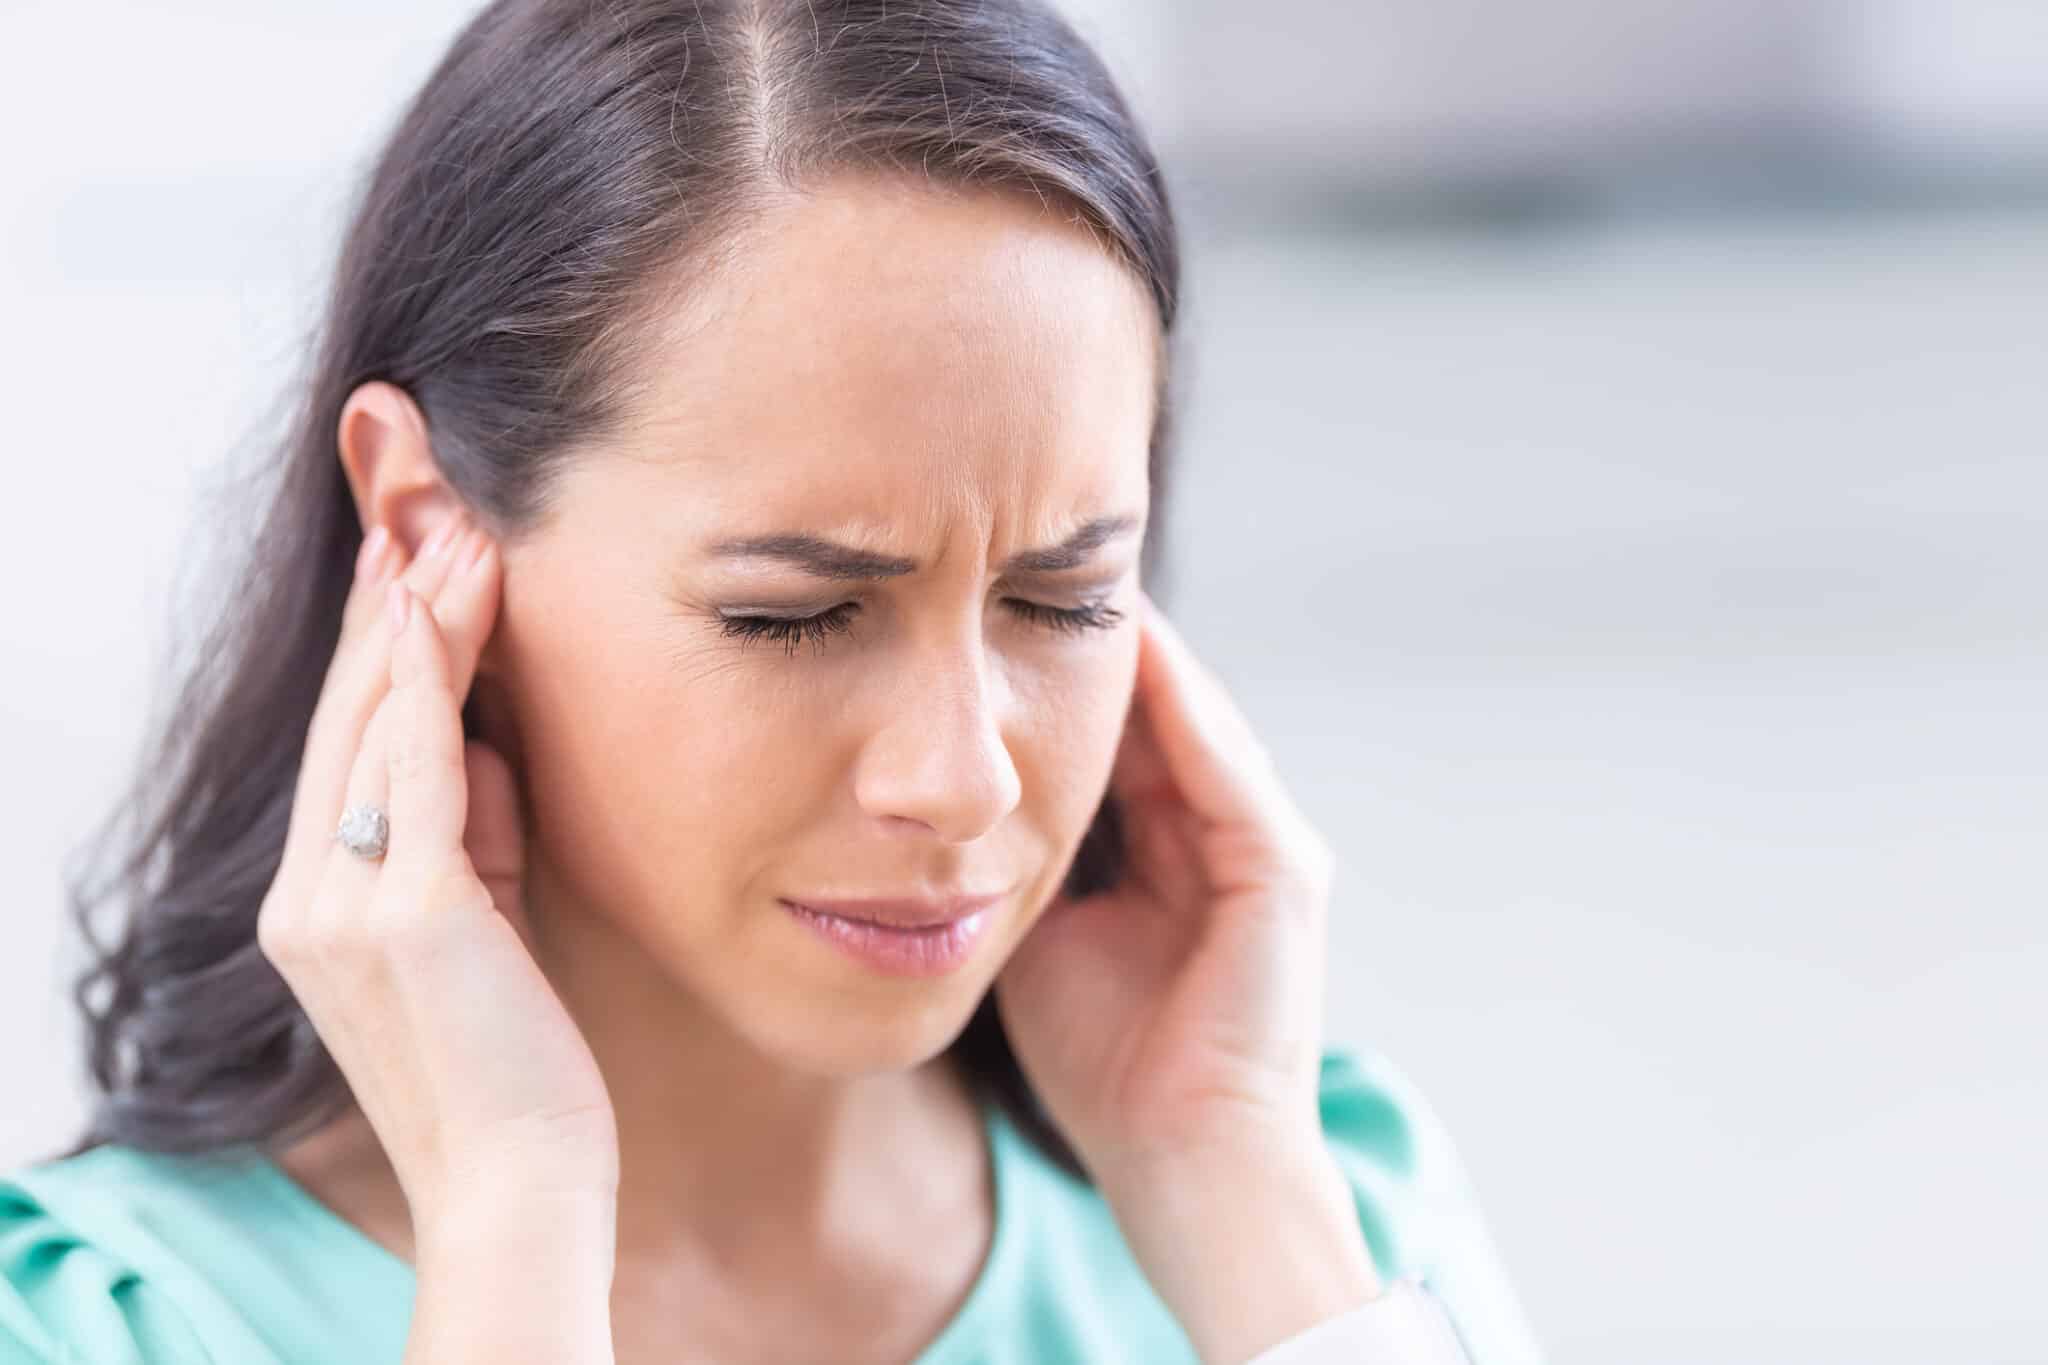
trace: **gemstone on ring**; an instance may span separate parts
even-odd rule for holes
[[[348,808],[343,814],[334,836],[353,853],[370,860],[379,859],[387,849],[389,827],[386,813],[374,805],[361,804]]]

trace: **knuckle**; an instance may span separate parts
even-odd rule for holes
[[[347,955],[346,933],[347,917],[325,897],[320,897],[299,920],[289,934],[289,949],[299,961],[333,963]]]
[[[393,780],[403,782],[418,779],[430,773],[435,765],[435,757],[427,747],[410,738],[394,738],[394,742],[386,749],[386,758]]]
[[[391,964],[419,958],[425,954],[437,917],[427,912],[433,903],[415,886],[390,887],[377,897],[363,915],[360,928],[369,956],[380,963]]]
[[[424,711],[437,703],[430,691],[417,685],[394,689],[383,704],[390,709],[383,728],[383,745],[392,773],[402,777],[418,777],[445,766],[450,758],[443,728],[430,722]]]
[[[392,883],[383,887],[361,920],[366,934],[382,951],[410,951],[439,932],[448,917],[441,912],[474,903],[481,890],[465,868],[453,863],[431,870],[402,884]]]
[[[412,916],[404,913],[404,907],[387,903],[375,905],[362,919],[360,930],[367,947],[373,955],[384,957],[402,955],[412,931]]]
[[[281,942],[288,942],[303,916],[301,912],[306,900],[305,889],[306,879],[302,868],[288,853],[281,861],[259,904],[256,923],[259,936],[267,935]]]
[[[272,899],[259,912],[256,927],[258,945],[264,956],[282,970],[301,973],[310,965],[324,962],[332,956],[332,946],[329,942],[328,916],[323,913],[317,893],[313,898]]]
[[[386,761],[393,776],[402,779],[419,777],[433,769],[441,757],[436,746],[416,727],[405,723],[401,712],[399,721],[387,727],[384,746]]]
[[[478,880],[464,860],[452,859],[435,869],[416,903],[431,910],[461,909],[490,904],[489,891]]]
[[[294,946],[294,933],[292,927],[286,924],[283,914],[273,904],[267,903],[259,911],[256,923],[256,938],[259,950],[267,960],[278,966],[290,959]]]

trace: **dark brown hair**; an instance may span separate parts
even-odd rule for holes
[[[1158,163],[1103,64],[1060,16],[1031,0],[498,0],[457,37],[381,149],[356,203],[289,429],[267,467],[247,546],[177,688],[155,718],[135,781],[91,842],[92,870],[69,879],[74,913],[91,955],[76,985],[98,1104],[72,1154],[109,1141],[174,1153],[286,1142],[350,1106],[348,1086],[255,938],[257,909],[278,868],[305,734],[336,641],[362,531],[335,447],[339,411],[355,386],[379,378],[405,388],[426,415],[440,472],[484,524],[508,537],[537,520],[569,449],[615,428],[635,336],[666,303],[661,282],[744,251],[747,224],[775,196],[849,170],[912,175],[949,188],[1028,191],[1082,219],[1150,290],[1165,339],[1150,460],[1153,508],[1140,572],[1155,580],[1162,551],[1171,347],[1180,273],[1178,236]],[[1088,1178],[1023,1078],[989,995],[950,1050],[979,1089],[1069,1173]],[[1106,797],[1067,874],[1066,891],[1084,896],[1115,881],[1123,853],[1116,804]],[[109,905],[120,921],[104,938],[93,921]]]

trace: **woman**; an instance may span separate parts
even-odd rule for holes
[[[1294,1361],[1353,1359],[1423,1322],[1434,1290],[1480,1365],[1537,1359],[1445,1136],[1414,1089],[1380,1057],[1319,1046],[1331,856],[1217,681],[1153,608],[1140,583],[1159,558],[1178,242],[1156,162],[1097,58],[1055,16],[1028,1],[501,0],[462,32],[385,147],[350,227],[305,403],[248,571],[167,728],[113,875],[79,905],[124,893],[128,918],[80,986],[101,1105],[78,1146],[0,1183],[0,1359],[181,1362]],[[1460,1359],[1449,1332],[1384,1359]]]

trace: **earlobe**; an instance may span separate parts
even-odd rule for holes
[[[344,402],[336,427],[337,452],[363,530],[383,524],[398,538],[409,558],[438,524],[461,508],[461,500],[443,478],[435,460],[424,414],[406,390],[386,380],[372,380],[359,385]]]

